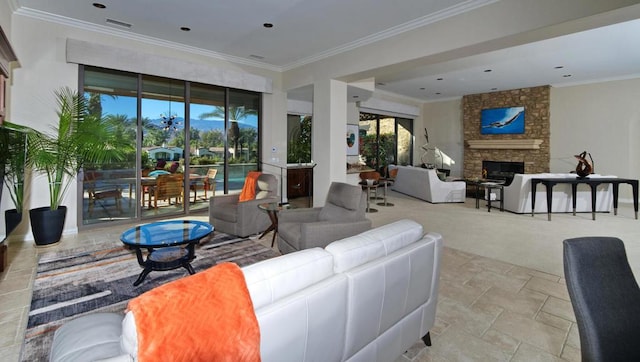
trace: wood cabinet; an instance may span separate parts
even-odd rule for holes
[[[301,166],[302,167],[297,167],[287,168],[287,195],[289,199],[300,197],[308,197],[313,195],[313,168]]]

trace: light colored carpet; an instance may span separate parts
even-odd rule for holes
[[[475,208],[475,199],[467,198],[465,203],[441,204],[433,204],[388,190],[388,200],[396,205],[392,207],[374,206],[379,212],[366,214],[373,222],[375,227],[404,218],[412,219],[422,224],[427,232],[437,232],[444,236],[445,246],[563,277],[562,250],[563,239],[584,236],[616,236],[624,241],[632,269],[636,275],[640,277],[640,221],[634,218],[633,204],[620,203],[617,217],[610,213],[597,213],[595,221],[591,219],[591,213],[565,214],[552,214],[552,221],[547,221],[547,214],[536,214],[534,218],[529,214],[516,214],[494,208],[488,213],[483,201],[479,210]]]

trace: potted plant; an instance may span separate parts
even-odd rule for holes
[[[47,175],[50,202],[49,206],[36,208],[29,211],[32,231],[36,245],[48,245],[56,243],[60,240],[64,226],[67,208],[61,204],[72,181],[86,164],[98,164],[113,160],[121,160],[130,145],[123,145],[121,140],[116,137],[111,123],[100,114],[90,114],[87,99],[67,86],[55,91],[57,106],[58,124],[52,128],[53,133],[46,133],[32,130],[28,134],[28,143],[29,163],[35,171]]]
[[[2,127],[0,127],[0,153],[2,160],[3,170],[3,179],[7,186],[8,191],[15,208],[6,210],[5,213],[5,232],[7,236],[19,225],[22,219],[24,192],[25,166],[27,161],[26,146],[26,128],[9,122],[4,122]]]

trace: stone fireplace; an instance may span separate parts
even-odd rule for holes
[[[534,173],[549,172],[550,154],[550,110],[550,86],[537,87],[470,95],[464,96],[462,101],[463,115],[463,128],[465,145],[463,171],[466,178],[481,178],[483,171],[483,161],[519,162],[523,164],[525,173]],[[483,135],[479,132],[481,128],[480,119],[482,110],[492,108],[525,106],[525,132],[521,134],[505,134]]]

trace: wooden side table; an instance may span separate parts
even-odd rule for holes
[[[271,225],[261,234],[260,239],[265,236],[268,232],[273,231],[272,242],[271,247],[274,247],[275,240],[278,230],[278,212],[284,209],[292,208],[290,204],[286,204],[282,205],[275,203],[263,203],[258,205],[258,209],[265,211],[268,215],[271,221]]]

